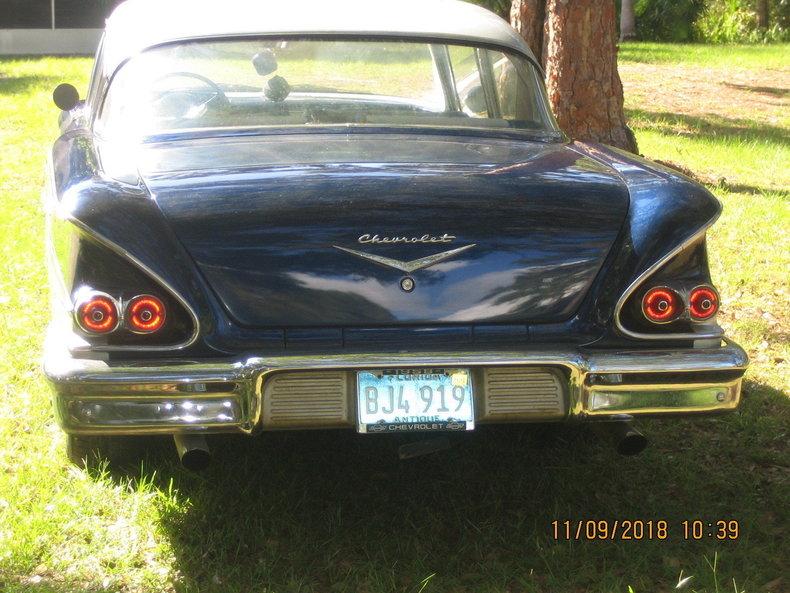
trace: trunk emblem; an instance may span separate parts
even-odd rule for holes
[[[425,234],[419,237],[397,236],[389,237],[385,236],[383,237],[376,234],[364,234],[359,237],[357,242],[361,244],[374,244],[423,243],[427,244],[442,243],[451,243],[458,237],[445,233],[439,236]]]
[[[367,253],[335,245],[332,246],[337,249],[384,266],[399,270],[408,274],[421,269],[427,268],[434,265],[451,258],[476,246],[476,244],[472,244],[431,255],[409,261],[403,261],[374,254]]]

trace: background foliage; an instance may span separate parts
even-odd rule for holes
[[[790,40],[790,0],[769,0],[769,27],[763,31],[758,27],[757,10],[757,0],[634,0],[638,38],[642,40],[679,42],[694,41],[713,43],[756,43],[786,41]],[[509,16],[511,0],[468,0],[490,9],[507,20]],[[616,0],[619,12],[621,0]]]
[[[705,8],[705,0],[635,0],[635,12],[638,38],[645,40],[676,41],[686,41],[692,39],[695,21]]]
[[[790,37],[790,0],[776,0],[769,3],[769,27],[763,31],[759,29],[753,1],[741,0],[707,0],[705,9],[694,24],[694,39],[714,43],[760,42],[787,41]]]
[[[509,16],[511,1],[509,0],[468,0],[471,2],[483,6],[509,20]]]

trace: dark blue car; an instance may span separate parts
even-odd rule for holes
[[[208,458],[205,433],[340,427],[366,433],[472,431],[477,425],[522,422],[597,421],[617,434],[622,453],[639,452],[645,439],[629,425],[635,416],[708,413],[736,409],[748,357],[715,323],[720,301],[708,269],[705,235],[722,208],[707,190],[674,171],[606,146],[571,141],[558,129],[548,106],[539,66],[517,32],[483,8],[452,0],[421,1],[419,16],[397,3],[313,3],[310,7],[238,2],[170,3],[128,0],[109,19],[85,101],[67,84],[56,89],[62,133],[53,148],[45,196],[54,308],[46,349],[45,371],[55,390],[55,408],[75,460],[123,435],[172,434],[186,464],[196,468]]]

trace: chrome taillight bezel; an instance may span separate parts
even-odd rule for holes
[[[686,304],[680,292],[672,287],[662,285],[658,285],[650,288],[645,292],[640,302],[640,306],[643,316],[651,323],[661,325],[671,323],[680,319],[684,312]],[[658,291],[663,291],[670,295],[675,300],[677,304],[675,313],[665,319],[652,317],[647,313],[648,306],[646,302],[649,296]]]
[[[85,335],[98,336],[108,335],[116,331],[121,326],[122,320],[122,308],[118,299],[105,292],[91,290],[89,291],[83,291],[79,293],[74,305],[73,312],[74,319],[77,326]],[[110,303],[114,309],[114,323],[105,330],[98,330],[85,324],[84,319],[83,308],[92,302],[99,300]]]
[[[707,284],[701,284],[691,289],[688,294],[687,307],[689,318],[692,322],[707,322],[715,318],[719,311],[721,302],[719,293],[717,289],[711,285]],[[693,301],[695,292],[699,291],[704,290],[711,292],[713,296],[713,312],[705,316],[698,316],[694,314],[694,308]]]
[[[167,320],[167,308],[163,300],[155,295],[147,294],[139,294],[126,301],[124,308],[124,327],[132,333],[140,335],[145,335],[157,333],[164,328]],[[143,300],[149,300],[155,302],[161,311],[161,322],[155,327],[147,329],[140,326],[134,325],[135,313],[131,310],[136,304]]]

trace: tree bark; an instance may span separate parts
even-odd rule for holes
[[[622,0],[621,6],[620,25],[620,40],[622,41],[636,38],[636,27],[634,7],[634,0]]]
[[[757,0],[757,6],[758,28],[764,31],[769,28],[769,0]]]
[[[539,62],[546,64],[543,59],[545,14],[546,4],[546,0],[513,0],[511,5],[510,20],[513,27],[519,32],[535,55]]]
[[[599,142],[637,152],[635,137],[626,124],[623,109],[623,87],[617,70],[616,19],[614,0],[546,0],[546,79],[551,106],[561,128],[574,139]]]

